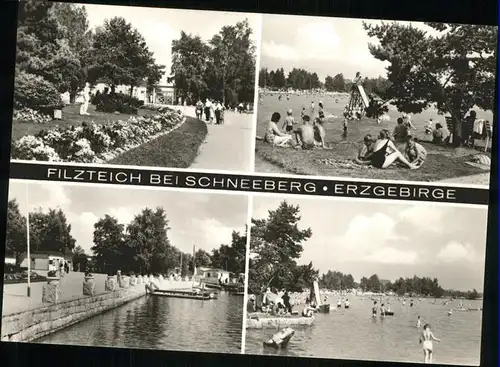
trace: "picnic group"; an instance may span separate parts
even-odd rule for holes
[[[384,169],[397,165],[413,170],[421,168],[427,157],[427,151],[416,136],[411,134],[417,129],[412,123],[410,114],[404,113],[397,119],[397,123],[392,132],[388,129],[381,129],[377,135],[367,134],[364,138],[356,157],[352,160],[359,165],[370,166],[380,169]],[[280,112],[274,112],[271,117],[262,141],[278,147],[293,147],[305,150],[311,150],[315,148],[329,149],[325,143],[326,132],[324,127],[325,113],[323,102],[319,101],[317,110],[313,100],[308,112],[304,106],[300,112],[300,125],[295,119],[293,109],[289,108],[283,121]],[[464,146],[474,146],[474,139],[481,139],[486,129],[484,120],[477,118],[476,112],[472,110],[464,120],[462,128],[462,142]],[[451,135],[440,122],[435,122],[431,117],[425,127],[425,135],[431,136],[430,142],[440,145],[449,143]],[[346,106],[344,113],[343,131],[347,132],[348,122],[354,120],[360,121],[359,111],[353,117],[352,110]],[[380,117],[377,122],[380,123]]]

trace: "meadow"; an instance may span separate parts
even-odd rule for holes
[[[283,118],[278,125],[281,129],[287,109],[292,109],[296,122],[300,121],[300,111],[304,106],[309,114],[312,100],[317,105],[319,101],[323,102],[326,119],[325,123],[327,150],[319,149],[308,151],[299,149],[274,147],[257,139],[255,148],[256,158],[255,172],[269,172],[271,165],[275,167],[275,172],[308,175],[378,179],[417,181],[431,182],[481,174],[487,174],[490,168],[470,164],[471,159],[484,149],[484,142],[478,141],[475,148],[455,148],[443,145],[439,146],[431,143],[431,135],[425,134],[425,126],[430,118],[446,127],[445,118],[434,109],[428,109],[421,113],[412,116],[412,122],[416,129],[412,131],[412,135],[420,139],[429,154],[425,163],[419,170],[410,170],[396,166],[383,170],[355,164],[352,160],[356,155],[366,134],[377,136],[381,129],[387,128],[392,132],[400,114],[392,105],[389,112],[390,121],[382,121],[379,125],[375,120],[364,117],[359,121],[349,123],[347,135],[343,135],[343,109],[348,103],[349,98],[348,94],[326,95],[283,95],[279,101],[278,94],[266,93],[261,96],[257,111],[257,136],[263,137],[272,113],[279,112]],[[478,117],[493,121],[493,112],[476,109]]]

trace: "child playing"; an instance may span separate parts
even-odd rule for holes
[[[417,318],[417,322],[416,327],[419,328],[421,327],[421,319],[419,315]]]
[[[424,353],[424,363],[428,364],[432,363],[433,351],[433,341],[435,341],[439,342],[441,340],[434,336],[431,330],[431,328],[429,324],[425,324],[418,343],[422,344]]]

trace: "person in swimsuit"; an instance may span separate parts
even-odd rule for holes
[[[377,317],[378,306],[377,305],[377,301],[374,301],[374,303],[372,309],[372,316],[373,318]]]
[[[393,134],[394,140],[402,142],[406,141],[408,134],[408,127],[404,124],[403,117],[402,119],[401,117],[397,119],[397,124],[394,129]]]
[[[264,140],[269,143],[281,147],[285,147],[291,141],[292,137],[291,135],[283,133],[280,131],[277,124],[282,116],[277,112],[273,113],[266,132]]]
[[[295,122],[292,113],[293,113],[291,109],[290,108],[287,112],[287,116],[284,121],[282,129],[286,131],[286,133],[291,134],[293,131]]]
[[[418,167],[408,161],[389,138],[389,132],[385,129],[380,132],[378,139],[375,142],[373,146],[373,152],[370,157],[371,165],[377,168],[383,169],[387,168],[397,161],[402,163],[411,169],[417,169]]]
[[[305,317],[313,317],[314,313],[314,308],[310,306],[309,302],[307,300],[304,308],[302,312],[302,316]]]
[[[433,353],[433,341],[435,341],[439,342],[441,340],[434,336],[431,330],[430,324],[425,324],[423,328],[423,330],[420,337],[419,343],[422,344],[424,353],[424,363],[428,364],[432,363]]]
[[[319,144],[315,139],[315,128],[310,123],[310,117],[307,115],[303,115],[303,125],[297,128],[294,132],[297,144],[301,146],[305,150],[310,150]]]
[[[325,138],[326,134],[325,130],[322,124],[321,118],[317,117],[319,118],[315,118],[314,123],[315,137],[315,141],[320,142],[320,146],[325,149],[327,149],[325,142]]]

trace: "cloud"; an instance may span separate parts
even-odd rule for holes
[[[130,208],[123,207],[120,207],[116,208],[110,208],[107,212],[108,215],[117,219],[120,224],[128,225],[134,218],[137,213],[136,213]]]
[[[420,230],[425,230],[435,232],[441,232],[443,228],[442,220],[444,216],[442,209],[432,205],[414,205],[400,212],[399,217],[402,221],[412,224],[415,227]]]
[[[417,261],[418,255],[415,251],[403,251],[390,247],[385,247],[368,256],[363,260],[373,262],[384,264],[404,264],[406,265],[413,264]]]
[[[476,257],[475,253],[472,247],[468,244],[464,244],[454,241],[448,243],[445,247],[440,250],[436,256],[437,259],[443,262],[449,263],[463,261],[474,261]]]
[[[32,186],[30,186],[28,196],[29,194],[29,202],[31,203],[36,202],[36,207],[41,207],[45,211],[49,209],[61,208],[62,209],[69,207],[72,203],[71,198],[67,194],[67,192],[62,185],[48,184],[38,186],[34,191]],[[43,191],[45,191],[45,198],[41,200],[38,200],[39,198],[32,197],[33,194],[38,194],[40,188],[43,188]]]
[[[403,257],[403,253],[388,247],[388,244],[395,241],[408,241],[406,237],[401,236],[396,233],[395,229],[397,222],[389,216],[379,213],[370,216],[358,215],[351,220],[344,235],[336,238],[332,241],[335,248],[335,257],[341,260],[373,261],[382,257],[384,252],[392,256],[387,257],[385,261],[406,262],[410,260],[414,261],[417,256],[411,253],[406,253]]]
[[[291,61],[312,59],[317,60],[331,60],[338,56],[336,51],[340,43],[340,39],[331,21],[315,21],[313,22],[308,22],[300,26],[293,32],[295,37],[293,45],[288,45],[277,43],[273,41],[263,41],[261,47],[261,52],[268,57]]]

